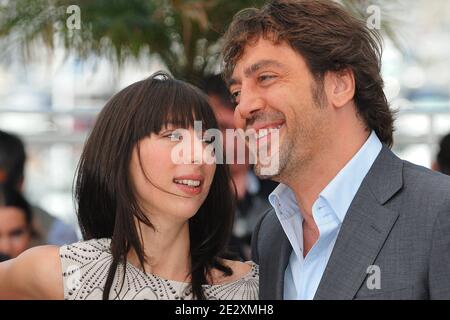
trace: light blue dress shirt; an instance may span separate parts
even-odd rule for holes
[[[312,300],[316,292],[335,244],[340,228],[348,210],[362,182],[382,149],[382,145],[376,134],[372,132],[369,138],[357,153],[319,195],[312,208],[312,213],[320,233],[319,239],[304,258],[303,251],[303,218],[298,206],[294,193],[288,186],[281,184],[269,195],[269,200],[276,213],[293,249],[284,275],[284,300]]]

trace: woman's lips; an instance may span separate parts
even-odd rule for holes
[[[178,188],[183,192],[189,195],[197,195],[201,193],[202,191],[202,184],[196,187],[192,186],[185,185],[183,184],[175,183]]]
[[[203,188],[203,180],[204,180],[203,176],[195,174],[190,175],[179,176],[179,177],[173,179],[173,181],[180,190],[185,193],[189,195],[197,195],[201,193]]]

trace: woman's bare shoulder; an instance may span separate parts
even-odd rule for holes
[[[11,299],[63,299],[63,284],[59,251],[59,247],[55,246],[40,246],[29,249],[16,258],[0,264],[0,294],[0,298]]]

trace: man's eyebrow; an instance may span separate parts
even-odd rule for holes
[[[284,65],[279,62],[275,60],[269,60],[262,60],[255,63],[250,66],[244,70],[244,73],[245,77],[250,77],[260,69],[265,67],[269,67],[272,66],[280,68],[284,68]],[[240,80],[235,78],[231,78],[228,82],[228,87],[232,86],[232,85],[240,83]]]
[[[249,67],[244,70],[244,74],[246,77],[250,77],[260,69],[265,67],[269,67],[271,66],[281,68],[284,66],[281,63],[275,60],[262,60],[253,64]]]

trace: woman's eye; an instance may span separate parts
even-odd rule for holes
[[[210,144],[214,142],[215,141],[215,137],[213,136],[211,137],[203,137],[202,140],[204,143]]]
[[[177,132],[172,132],[164,136],[170,139],[172,141],[181,141],[183,138],[181,134]]]

